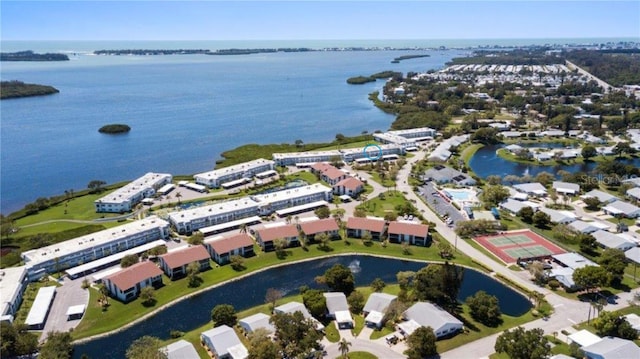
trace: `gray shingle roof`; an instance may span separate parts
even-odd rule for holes
[[[185,340],[180,340],[176,342],[169,345],[160,349],[167,354],[167,359],[199,359],[200,357],[193,345]]]
[[[329,314],[334,315],[339,311],[349,311],[349,306],[345,294],[340,292],[331,292],[323,294],[326,299],[326,304]]]
[[[228,354],[228,349],[242,343],[241,342],[233,329],[225,325],[223,325],[201,333],[201,336],[208,338],[218,356],[223,356]]]
[[[388,306],[398,297],[393,295],[384,293],[372,293],[369,297],[363,309],[364,312],[376,311],[384,314]]]
[[[243,328],[248,332],[252,332],[259,328],[263,328],[271,333],[275,332],[275,328],[273,326],[269,321],[270,320],[270,316],[266,314],[262,313],[258,313],[244,318],[239,321],[239,325]]]
[[[638,358],[640,358],[640,348],[634,343],[632,341],[614,337],[605,337],[600,342],[581,348],[587,355],[591,354],[598,355],[604,359]]]
[[[404,314],[405,318],[409,320],[413,320],[422,326],[426,327],[430,327],[436,332],[441,328],[448,324],[456,324],[463,325],[463,323],[459,320],[441,308],[434,305],[434,304],[426,302],[418,302],[408,309]]]

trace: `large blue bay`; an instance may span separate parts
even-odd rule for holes
[[[305,142],[333,140],[335,134],[356,135],[363,131],[387,130],[394,118],[375,108],[367,98],[368,93],[382,88],[383,81],[358,86],[345,84],[349,76],[370,74],[389,69],[405,72],[442,68],[446,61],[465,52],[459,50],[446,51],[419,51],[432,56],[390,64],[393,57],[413,52],[405,51],[325,52],[256,54],[243,56],[176,55],[172,56],[93,56],[85,53],[71,54],[72,61],[51,63],[2,63],[1,80],[13,80],[52,85],[61,91],[55,95],[2,101],[1,144],[1,212],[7,214],[42,196],[59,194],[69,189],[83,189],[94,178],[110,183],[134,179],[149,171],[189,174],[213,169],[222,151],[247,143],[282,143],[301,139]],[[127,123],[133,130],[125,135],[111,136],[98,133],[98,128],[107,123]],[[72,53],[74,47],[70,45],[61,49]]]

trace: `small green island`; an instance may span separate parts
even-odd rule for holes
[[[418,54],[414,55],[405,55],[397,57],[396,57],[390,62],[393,63],[398,63],[403,60],[418,58],[430,57],[430,55],[426,54]]]
[[[52,94],[59,93],[59,90],[51,86],[35,84],[30,84],[19,81],[12,80],[14,81],[4,81],[0,82],[0,99],[7,99],[27,97],[48,95]]]
[[[357,76],[348,78],[347,81],[348,84],[364,84],[370,82],[374,82],[378,79],[384,79],[402,77],[402,73],[393,71],[382,71],[384,72],[379,72],[369,76]]]
[[[109,124],[101,127],[99,130],[100,133],[111,134],[116,134],[127,133],[131,130],[130,126],[129,126],[125,124]]]
[[[11,52],[4,52],[0,53],[0,61],[63,61],[69,61],[69,57],[65,54],[53,53],[47,53],[41,54],[28,50],[29,51]]]

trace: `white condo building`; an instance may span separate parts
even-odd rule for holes
[[[50,273],[83,264],[160,239],[166,239],[169,235],[169,223],[155,216],[151,216],[144,219],[108,229],[44,247],[23,252],[21,256],[25,262],[27,269],[31,275],[44,272]]]
[[[219,188],[222,184],[242,179],[250,179],[256,175],[266,171],[270,171],[274,169],[275,161],[264,159],[257,159],[252,161],[247,162],[198,174],[194,175],[194,179],[197,184],[203,185],[212,188]]]
[[[399,145],[406,149],[412,147],[416,146],[416,141],[430,140],[436,137],[436,130],[428,127],[421,128],[416,128],[412,129],[388,131],[383,133],[377,133],[373,134],[374,139],[379,142],[386,144],[392,144]]]
[[[25,266],[0,269],[0,322],[4,321],[13,322],[14,317],[21,303],[26,286],[28,282],[27,271]]]
[[[177,232],[182,234],[191,232],[206,227],[238,220],[244,218],[255,216],[257,215],[259,206],[258,202],[249,197],[244,197],[239,199],[221,202],[210,205],[172,212],[168,214],[169,222],[173,225]]]
[[[153,196],[157,190],[172,181],[172,176],[169,174],[154,173],[150,172],[143,176],[105,196],[99,199],[94,202],[95,206],[96,212],[102,212],[117,213],[131,211],[134,206],[139,203],[145,198]]]
[[[169,213],[168,217],[170,222],[179,233],[188,233],[202,228],[260,215],[268,215],[278,210],[321,201],[330,201],[332,197],[332,189],[320,184],[315,184],[306,186],[288,189],[275,192],[247,197],[229,201],[216,203],[211,205],[188,209]]]
[[[395,155],[400,155],[405,153],[405,147],[397,144],[375,144],[375,146],[367,146],[365,155],[365,148],[356,148],[340,150],[318,151],[283,153],[273,153],[273,159],[277,165],[282,166],[309,164],[320,162],[330,162],[335,159],[339,159],[347,163],[355,161],[359,159],[368,158],[374,160],[380,159],[383,160],[382,156]]]

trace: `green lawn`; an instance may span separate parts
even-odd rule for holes
[[[379,173],[375,171],[371,171],[367,172],[371,175],[371,179],[381,185],[388,188],[392,188],[395,186],[395,182],[393,180],[389,179],[382,180],[380,177]]]
[[[484,146],[483,144],[473,144],[466,146],[462,151],[460,155],[461,158],[464,162],[467,167],[471,159],[476,152]]]
[[[396,210],[395,207],[399,205],[404,205],[407,201],[401,192],[395,191],[390,191],[388,192],[384,192],[384,199],[380,199],[380,197],[376,197],[369,199],[358,206],[358,208],[364,209],[368,214],[379,217],[383,217],[389,213],[394,213],[399,215]]]
[[[325,146],[314,149],[314,151],[321,151],[334,150],[345,149],[358,148],[360,147],[364,149],[365,146],[369,144],[376,144],[378,143],[373,140],[362,140],[364,141],[360,141],[344,144],[334,144]]]
[[[328,341],[333,342],[331,343],[336,343],[341,340],[340,339],[340,335],[338,330],[335,324],[335,321],[330,321],[325,327],[325,335]]]
[[[391,325],[386,325],[379,329],[381,330],[376,329],[371,333],[370,338],[372,340],[378,339],[386,336],[394,332],[395,328]]]
[[[377,359],[378,357],[370,353],[366,352],[351,352],[346,356],[350,359]],[[342,357],[337,357],[340,358]]]
[[[351,239],[348,243],[344,241],[334,241],[329,244],[331,249],[327,251],[319,249],[316,245],[309,246],[307,252],[300,248],[292,248],[287,250],[288,255],[283,259],[279,259],[274,252],[260,253],[256,256],[245,260],[246,269],[240,273],[233,270],[229,265],[215,268],[201,273],[203,284],[198,288],[188,288],[186,279],[171,281],[165,276],[163,280],[165,285],[156,292],[157,304],[150,308],[145,307],[137,300],[124,304],[111,299],[111,306],[104,314],[97,304],[97,296],[93,293],[85,315],[81,323],[73,332],[73,337],[77,339],[114,330],[152,311],[153,309],[201,289],[214,285],[263,268],[283,263],[289,263],[299,260],[333,255],[342,253],[383,255],[416,260],[442,262],[436,250],[429,247],[411,246],[411,255],[404,255],[401,246],[397,244],[389,244],[386,248],[376,241],[370,246],[363,245],[361,241],[356,239]],[[477,267],[470,258],[459,252],[453,262],[472,267]]]
[[[363,315],[353,315],[353,317],[355,324],[353,329],[352,332],[355,337],[357,337],[365,326],[365,321]],[[368,296],[365,297],[368,298]]]

